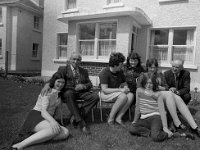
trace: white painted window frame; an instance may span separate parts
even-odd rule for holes
[[[68,42],[67,45],[62,45],[60,44],[60,40],[59,39],[60,37],[59,37],[61,34],[67,34],[67,36],[68,36],[68,33],[67,32],[59,32],[59,33],[57,33],[57,50],[56,51],[57,53],[56,54],[57,56],[56,57],[57,59],[59,59],[59,60],[66,60],[67,59],[67,56],[66,57],[63,57],[61,56],[59,47],[64,47],[68,49]],[[68,37],[67,37],[68,38]],[[67,53],[67,52],[66,53]]]
[[[32,45],[32,51],[31,56],[32,60],[38,60],[39,58],[39,51],[40,47],[39,49],[40,45],[40,44],[36,42],[35,41]],[[36,56],[33,55],[34,52],[36,52]],[[33,45],[38,45],[36,46]]]
[[[33,19],[34,17],[33,21],[34,19],[33,24],[33,28],[36,30],[40,30],[40,17],[38,16],[34,16]]]
[[[111,22],[109,23],[115,22],[117,23],[116,36],[116,52],[117,50],[117,41],[118,25],[118,19],[109,19],[111,20],[106,20],[92,21],[80,22],[76,24],[76,34],[77,40],[76,45],[76,49],[79,50],[79,34],[78,36],[79,30],[79,25],[81,24],[94,23],[96,24],[95,31],[95,36],[94,43],[95,41],[94,48],[95,48],[94,51],[94,56],[82,56],[82,61],[85,62],[108,62],[109,56],[97,56],[98,44],[99,27],[99,24],[102,23],[107,23]]]
[[[192,63],[190,64],[184,63],[184,67],[187,68],[193,69],[197,69],[197,66],[195,64],[196,45],[196,31],[197,33],[196,28],[198,27],[194,26],[175,26],[173,27],[165,27],[155,28],[151,28],[149,31],[149,41],[147,54],[147,58],[152,57],[150,56],[151,54],[150,50],[151,42],[151,31],[154,30],[165,29],[169,29],[168,45],[166,45],[168,48],[168,58],[166,62],[160,62],[160,66],[163,67],[171,67],[171,64],[172,48],[174,45],[172,44],[173,40],[173,38],[174,30],[179,29],[187,30],[188,29],[192,29],[194,30],[193,37],[193,54],[192,58],[193,56]],[[164,44],[163,46],[165,46]]]

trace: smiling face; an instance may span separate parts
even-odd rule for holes
[[[148,67],[148,72],[154,73],[157,72],[157,68],[153,63],[152,65]]]
[[[176,60],[172,62],[172,71],[174,74],[178,74],[183,68],[183,61],[177,60]]]
[[[145,87],[146,90],[152,90],[153,88],[153,84],[151,79],[148,79],[146,84]]]
[[[54,84],[54,89],[58,90],[59,91],[64,87],[65,81],[64,79],[57,79]]]
[[[131,67],[136,67],[137,66],[139,62],[138,59],[130,59],[129,62]]]

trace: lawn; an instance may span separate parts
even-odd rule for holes
[[[105,122],[100,122],[99,114],[99,110],[97,108],[95,111],[95,122],[91,122],[88,118],[90,128],[92,133],[91,135],[87,136],[81,133],[79,129],[75,129],[71,124],[67,126],[71,134],[71,136],[66,140],[58,142],[52,142],[52,141],[42,144],[28,147],[27,150],[196,150],[200,149],[200,138],[197,138],[194,140],[187,139],[183,137],[179,138],[173,138],[168,140],[164,142],[158,143],[152,142],[151,138],[136,137],[132,136],[128,133],[128,129],[132,125],[127,121],[126,123],[127,129],[117,126],[114,128],[109,127]],[[0,78],[0,149],[6,150],[9,145],[18,132],[26,116],[29,111],[34,105],[42,87],[38,85],[30,85],[18,83]]]

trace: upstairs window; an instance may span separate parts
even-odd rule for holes
[[[76,0],[66,0],[66,7],[67,11],[69,9],[75,9],[76,7]]]
[[[185,62],[185,64],[194,64],[194,37],[195,29],[193,28],[177,28],[173,29],[169,28],[171,29],[166,29],[152,30],[151,33],[150,53],[150,56],[156,58],[162,63],[170,63],[172,60],[177,59],[183,59]]]
[[[33,43],[32,52],[32,58],[38,58],[39,44],[35,43]]]
[[[39,22],[40,18],[38,16],[34,16],[34,29],[40,30],[39,29]]]
[[[68,38],[68,34],[66,33],[59,33],[57,36],[57,52],[58,58],[67,58],[67,48]]]
[[[115,52],[116,50],[116,41],[117,23],[115,22],[99,22],[97,23],[89,23],[79,24],[79,44],[78,42],[79,48],[80,53],[81,51],[82,56],[85,56],[90,57],[96,59],[101,59],[105,57],[109,57],[110,53]]]

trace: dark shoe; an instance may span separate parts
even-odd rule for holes
[[[91,134],[91,131],[89,130],[90,129],[85,126],[81,128],[81,130],[84,134],[89,135]]]
[[[126,127],[125,123],[121,120],[122,121],[115,121],[117,124],[125,128]]]
[[[200,136],[200,131],[199,127],[197,127],[194,129],[190,128],[191,133],[197,135],[199,138]]]
[[[182,123],[177,127],[175,127],[177,131],[186,131],[187,129],[187,127],[183,124]]]

